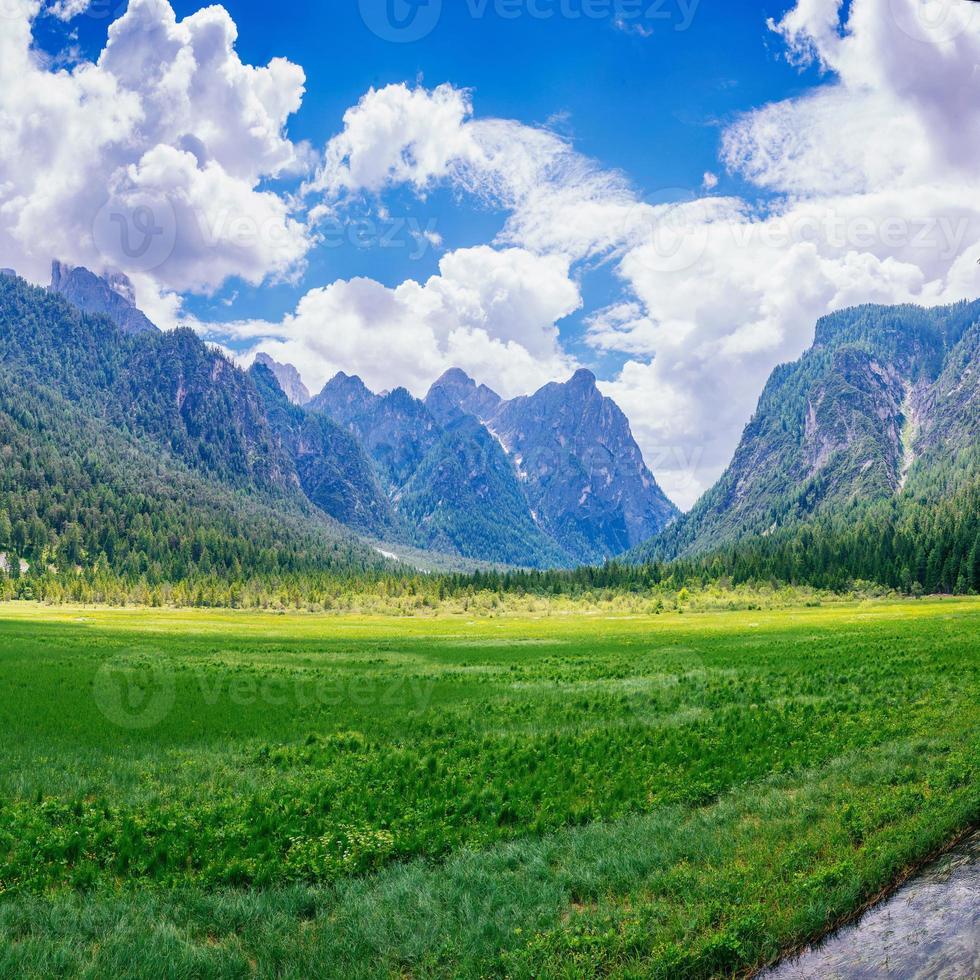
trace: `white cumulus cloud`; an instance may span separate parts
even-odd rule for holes
[[[243,64],[234,49],[238,30],[222,6],[207,7],[179,22],[167,0],[131,0],[125,13],[110,26],[107,44],[96,62],[80,61],[68,69],[54,70],[32,46],[31,30],[41,7],[30,0],[12,0],[0,39],[0,259],[36,281],[43,281],[52,257],[100,270],[113,267],[132,274],[140,286],[140,301],[156,305],[167,292],[212,291],[232,275],[254,283],[291,274],[302,261],[314,239],[285,196],[262,187],[263,182],[297,170],[305,156],[285,135],[286,120],[300,105],[306,81],[302,69],[280,58],[261,68]],[[83,7],[73,1],[51,9],[65,18]]]
[[[519,248],[499,249],[481,246],[449,253],[441,259],[439,273],[421,284],[411,279],[392,289],[368,278],[341,280],[307,292],[293,313],[277,323],[254,321],[215,327],[223,338],[250,342],[252,350],[264,350],[297,366],[312,389],[318,390],[337,370],[358,374],[374,391],[403,386],[421,396],[438,376],[450,367],[460,367],[506,396],[522,394],[552,380],[567,378],[578,365],[561,351],[556,323],[581,305],[578,287],[569,277],[568,261],[557,256],[538,256]]]

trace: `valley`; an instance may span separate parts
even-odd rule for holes
[[[536,616],[401,618],[6,605],[0,611],[0,671],[4,679],[0,871],[0,973],[21,976],[67,973],[134,977],[171,972],[210,976],[258,975],[411,976],[556,975],[727,976],[764,963],[824,931],[980,817],[977,764],[980,604],[964,600],[843,604],[825,608],[649,616]]]
[[[0,0],[0,980],[980,980],[980,99],[980,1],[790,0],[711,5],[695,0],[351,0],[345,3]]]

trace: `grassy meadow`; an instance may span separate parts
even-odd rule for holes
[[[962,831],[980,823],[980,600],[942,600],[696,614],[398,618],[233,612],[0,606],[0,976],[180,977],[731,976],[746,972],[841,920]]]

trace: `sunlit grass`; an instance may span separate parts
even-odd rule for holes
[[[0,718],[5,736],[0,759],[0,975],[92,972],[94,976],[199,975],[591,975],[602,972],[671,976],[729,975],[825,928],[980,816],[980,601],[948,600],[762,612],[615,618],[574,616],[428,620],[126,610],[102,611],[11,606],[0,609]]]

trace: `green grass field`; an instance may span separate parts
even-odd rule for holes
[[[182,977],[734,976],[827,929],[980,818],[980,600],[931,600],[780,611],[616,618],[582,615],[479,619],[395,619],[235,613],[0,607],[0,976]]]

